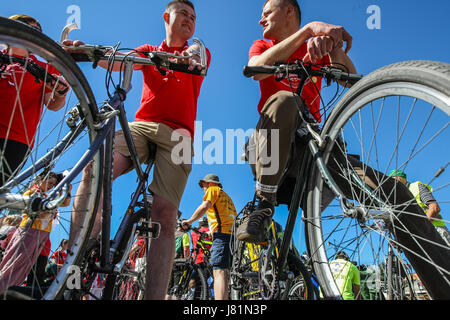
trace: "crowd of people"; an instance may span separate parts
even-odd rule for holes
[[[215,299],[228,299],[231,230],[237,213],[230,195],[224,191],[218,176],[210,173],[198,182],[205,195],[195,212],[177,227],[177,214],[187,181],[192,169],[191,163],[170,161],[177,142],[170,138],[176,130],[192,143],[197,112],[197,103],[204,77],[172,71],[163,74],[152,66],[135,66],[143,75],[142,101],[133,121],[129,124],[140,162],[145,163],[149,157],[148,141],[154,142],[157,146],[153,180],[148,189],[153,194],[152,219],[161,223],[160,237],[152,241],[146,264],[147,269],[145,299],[165,299],[174,258],[187,257],[191,254],[185,228],[206,215],[206,220],[201,220],[203,228],[207,222],[212,241],[210,262],[213,268]],[[277,205],[277,193],[284,169],[288,163],[297,130],[302,123],[298,110],[299,105],[307,105],[313,118],[320,122],[319,104],[320,80],[306,82],[301,97],[286,90],[286,83],[276,80],[274,76],[260,74],[253,77],[260,84],[261,96],[258,106],[260,116],[250,143],[257,150],[252,168],[256,182],[257,207],[239,227],[236,234],[238,240],[253,243],[262,242],[264,233],[270,225]],[[356,73],[356,68],[347,54],[352,46],[352,37],[343,27],[316,21],[302,26],[301,11],[296,0],[267,0],[263,5],[260,23],[263,29],[263,38],[254,42],[250,49],[248,65],[253,66],[273,65],[277,62],[299,59],[343,68],[350,73]],[[4,250],[0,268],[0,294],[9,286],[48,280],[43,275],[56,274],[64,260],[64,252],[71,247],[70,240],[61,244],[48,261],[50,246],[48,241],[55,212],[43,212],[33,219],[24,211],[20,217],[5,217],[4,222],[5,237],[0,244]],[[0,119],[0,143],[4,168],[8,168],[8,177],[18,170],[33,146],[36,128],[43,106],[56,111],[64,105],[68,84],[63,80],[44,90],[31,80],[24,88],[41,92],[36,101],[22,101],[23,105],[33,110],[35,120],[16,125],[17,132],[8,131],[12,117],[14,101],[8,100],[8,81],[3,78],[4,74],[14,75],[16,65],[9,65],[0,80],[2,112]],[[190,65],[189,69],[201,68],[198,44],[188,45],[195,31],[196,15],[194,5],[189,0],[176,0],[169,2],[162,16],[166,34],[160,45],[145,44],[127,53],[115,53],[145,57],[144,51],[162,51],[190,57],[176,62]],[[421,207],[425,208],[428,217],[448,243],[449,235],[441,216],[439,207],[432,196],[430,187],[420,183],[407,186]],[[354,267],[342,256],[331,262],[331,268],[340,274],[336,279],[343,292],[344,298],[355,298],[359,291]],[[133,165],[123,133],[119,130],[115,135],[114,179],[130,171]],[[46,193],[59,182],[59,175],[47,172],[38,178],[25,194]],[[279,167],[273,172],[267,157],[272,143],[279,143]],[[42,31],[41,25],[36,19],[22,15],[9,17]],[[31,54],[20,48],[9,47],[3,51],[8,54],[34,58]],[[81,207],[85,178],[77,189],[73,207]],[[91,236],[97,238],[101,229],[101,202]],[[83,212],[76,212],[72,217],[70,235],[77,233],[77,219],[83,219]],[[122,64],[99,61],[99,67],[120,71]],[[279,141],[272,141],[264,132],[279,130]],[[67,46],[81,46],[83,41],[66,40],[63,44]],[[289,84],[299,85],[300,79],[293,74]],[[136,262],[142,255],[140,251],[134,251]],[[407,178],[398,171],[392,177]],[[208,68],[211,60],[211,53],[207,50]],[[59,75],[49,64],[50,74]],[[69,206],[69,196],[61,206]],[[13,88],[10,98],[18,94]],[[82,175],[90,174],[87,166]],[[306,149],[295,149],[301,155]],[[192,245],[196,241],[193,234]]]

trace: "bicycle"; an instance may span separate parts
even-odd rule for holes
[[[203,261],[199,263],[200,266],[207,281],[209,298],[214,299],[214,282],[213,269],[210,263],[211,255],[210,249],[212,245],[212,241],[209,234],[200,230],[200,228],[191,227],[192,231],[199,234],[200,236],[191,254],[193,258],[193,261],[197,261],[198,256],[202,251],[203,255]]]
[[[234,300],[250,300],[257,299],[270,300],[274,299],[305,300],[313,300],[315,296],[310,274],[301,260],[294,246],[290,247],[286,263],[282,270],[277,269],[280,257],[280,242],[284,236],[280,225],[272,221],[271,229],[266,238],[267,240],[259,244],[247,243],[240,241],[235,237],[230,244],[232,255],[232,265],[230,273],[230,297]],[[254,210],[255,202],[248,203],[241,211],[237,217],[231,233],[235,234],[237,228],[246,216]]]
[[[147,52],[148,58],[130,56],[114,56],[119,46],[111,47],[84,45],[76,48],[78,53],[70,55],[60,45],[43,34],[24,24],[0,17],[0,44],[25,48],[41,60],[51,63],[65,79],[71,88],[66,100],[67,104],[63,110],[50,115],[44,111],[41,116],[33,150],[22,165],[24,169],[10,177],[0,189],[0,207],[3,215],[10,210],[27,210],[34,216],[40,212],[56,209],[68,195],[68,184],[79,185],[83,168],[89,168],[90,174],[86,175],[86,189],[84,205],[76,211],[85,213],[79,224],[79,232],[74,235],[69,253],[63,266],[49,287],[41,288],[39,296],[34,297],[44,299],[79,298],[87,294],[96,274],[101,273],[108,275],[102,299],[111,299],[119,282],[115,280],[119,277],[130,273],[125,267],[131,247],[137,236],[144,237],[148,247],[152,238],[159,237],[159,223],[151,220],[151,209],[152,197],[146,192],[147,182],[153,162],[153,155],[145,169],[141,168],[128,126],[124,105],[127,93],[131,88],[130,84],[134,64],[153,65],[162,73],[171,70],[206,76],[206,54],[204,46],[199,39],[194,40],[200,45],[203,69],[190,71],[186,65],[176,64],[171,60],[182,57],[162,52]],[[113,142],[116,120],[118,120],[125,135],[138,180],[136,189],[114,237],[110,241],[112,168]],[[95,68],[99,60],[121,61],[123,67],[113,95],[108,93],[109,99],[98,106],[88,82],[80,68],[76,62],[92,62]],[[49,168],[55,170],[69,170],[69,174],[45,197],[29,197],[21,195],[19,191],[39,172]],[[104,190],[101,241],[90,240],[89,236],[95,219],[101,190]],[[56,232],[62,233],[67,239],[72,216],[70,212],[60,211]],[[61,37],[61,42],[66,39],[68,34],[77,25],[70,25],[65,28]],[[107,71],[106,83],[108,88],[112,81],[111,72]],[[46,81],[49,71],[44,70],[43,76],[35,81]],[[150,142],[151,155],[155,153],[156,146]],[[24,60],[24,69],[30,64],[29,59]],[[15,84],[20,90],[20,81]],[[9,296],[7,290],[3,297]]]
[[[207,246],[207,233],[201,231],[197,228],[191,226],[191,230],[200,234],[200,237],[195,247],[191,251],[189,258],[183,258],[175,259],[167,293],[169,297],[179,300],[207,300],[211,298],[211,287],[208,282],[208,280],[212,275],[212,268],[209,262],[210,256],[210,252]],[[197,257],[201,249],[204,254],[204,260],[201,264],[196,263]],[[195,280],[195,284],[191,282]]]
[[[417,300],[417,297],[413,283],[410,275],[412,274],[410,266],[405,262],[404,262],[398,249],[389,245],[386,266],[384,273],[384,284],[386,292],[386,300]]]
[[[387,175],[388,169],[415,167],[434,179],[441,178],[445,167],[447,151],[441,150],[448,140],[448,116],[450,112],[450,66],[444,63],[429,61],[408,61],[389,65],[364,76],[354,75],[333,67],[297,61],[276,66],[244,67],[244,75],[250,77],[260,73],[272,74],[280,80],[294,73],[301,79],[296,93],[300,95],[305,82],[312,77],[325,78],[328,85],[334,80],[354,85],[345,93],[337,91],[330,104],[320,110],[324,121],[321,125],[312,117],[306,107],[299,105],[299,113],[305,125],[297,131],[296,140],[305,152],[297,158],[292,159],[290,166],[285,170],[277,195],[281,202],[289,205],[289,213],[278,264],[278,271],[285,266],[298,209],[302,207],[304,215],[306,243],[314,273],[317,277],[324,297],[330,299],[341,299],[341,295],[334,281],[329,265],[333,249],[327,243],[336,242],[342,248],[355,252],[358,264],[379,266],[387,255],[387,247],[391,244],[399,247],[434,299],[447,299],[450,293],[450,251],[405,186],[398,184]],[[448,180],[441,180],[440,191],[448,190]],[[332,111],[327,115],[328,107],[338,100]]]

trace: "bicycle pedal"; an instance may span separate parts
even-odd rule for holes
[[[159,238],[161,229],[161,224],[158,222],[152,222],[148,223],[147,221],[146,225],[151,224],[151,227],[146,226],[142,226],[137,229],[141,232],[148,233],[149,233],[152,234],[150,235],[152,236],[147,238],[155,239]]]

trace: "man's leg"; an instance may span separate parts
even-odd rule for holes
[[[214,284],[214,294],[215,300],[228,300],[228,285],[229,281],[228,270],[226,269],[215,269],[217,270],[213,270]]]
[[[228,288],[229,278],[228,269],[230,268],[231,260],[231,255],[230,246],[231,236],[230,234],[214,233],[212,246],[211,247],[211,251],[210,263],[213,268],[214,286],[214,296],[215,300],[228,300]]]
[[[364,164],[354,157],[350,156],[343,160],[343,154],[336,149],[327,164],[329,170],[335,181],[339,186],[344,194],[350,199],[357,197],[361,191],[348,179],[341,172],[347,165],[353,168],[365,183],[369,186],[375,185],[376,194],[385,202],[392,206],[392,229],[396,239],[411,264],[421,279],[431,296],[449,298],[450,288],[449,284],[450,276],[444,273],[441,274],[446,278],[448,282],[442,282],[441,278],[436,276],[443,270],[450,270],[450,250],[446,250],[446,244],[432,224],[428,222],[427,218],[421,207],[416,202],[412,194],[404,184]],[[364,202],[369,208],[373,206],[373,200],[369,197],[360,197],[359,200]]]
[[[278,186],[283,172],[288,162],[289,156],[295,137],[295,133],[298,127],[300,119],[298,105],[303,103],[298,96],[286,91],[280,91],[269,98],[266,103],[261,112],[261,116],[254,134],[256,147],[255,172],[257,182],[256,187],[256,192],[257,196],[260,200],[258,208],[249,217],[238,229],[237,234],[237,238],[242,241],[254,242],[258,242],[263,240],[265,230],[270,224],[271,217],[273,216]]]
[[[180,155],[176,152],[171,151],[180,143],[172,139],[174,130],[164,124],[147,122],[137,122],[133,124],[133,129],[140,134],[157,145],[153,174],[153,180],[149,188],[153,196],[153,200],[151,217],[152,221],[159,222],[161,226],[160,235],[158,239],[152,239],[147,259],[146,288],[145,299],[156,299],[161,300],[165,298],[170,277],[175,253],[175,232],[178,209],[187,181],[191,168],[191,163],[184,163],[183,158],[178,158]],[[184,140],[186,149],[183,149],[189,160],[192,158],[192,140],[188,137],[184,137]]]
[[[69,239],[68,246],[69,250],[72,247],[74,238],[79,231],[87,210],[87,200],[89,184],[90,179],[87,179],[91,173],[91,164],[88,164],[83,170],[81,182],[77,190],[73,206]],[[130,158],[123,155],[115,151],[114,155],[113,166],[113,179],[115,179],[124,173],[132,166],[132,162]],[[101,194],[100,195],[98,208],[93,228],[91,232],[91,238],[96,238],[99,234],[101,230],[103,195],[102,190],[100,190]]]
[[[173,260],[175,253],[175,229],[178,209],[169,202],[158,195],[154,195],[152,209],[152,220],[161,223],[160,237],[151,241],[150,248],[147,257],[146,290],[145,295],[145,300],[163,300],[166,296],[169,280],[172,270]]]

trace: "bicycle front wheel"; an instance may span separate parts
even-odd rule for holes
[[[368,75],[350,89],[335,108],[323,128],[322,135],[329,142],[322,153],[327,169],[342,191],[352,204],[352,210],[344,212],[339,202],[334,199],[318,167],[314,168],[309,180],[306,219],[307,243],[314,269],[326,298],[340,298],[341,294],[329,266],[329,261],[334,259],[337,251],[344,250],[359,268],[367,267],[374,271],[375,277],[372,284],[376,289],[385,290],[384,281],[388,278],[384,272],[390,245],[400,261],[411,265],[432,298],[439,299],[450,297],[450,250],[448,244],[429,220],[406,185],[388,176],[391,171],[400,169],[406,172],[409,182],[419,181],[434,187],[433,195],[439,204],[442,213],[449,212],[450,183],[447,168],[450,152],[446,147],[450,138],[448,128],[450,109],[450,64],[427,61],[410,61],[395,64],[382,68]],[[443,220],[441,230],[446,228],[447,220]]]
[[[27,289],[32,289],[34,297],[53,299],[60,296],[67,284],[78,287],[76,266],[79,261],[90,231],[95,215],[101,175],[101,156],[98,152],[91,162],[90,172],[82,183],[80,171],[76,173],[73,169],[86,150],[91,147],[97,134],[94,125],[96,121],[97,107],[93,94],[82,72],[73,59],[55,42],[40,32],[22,23],[0,17],[0,48],[4,49],[0,58],[0,97],[2,108],[0,119],[0,218],[4,223],[11,216],[21,219],[24,212],[15,202],[7,201],[8,197],[20,197],[24,192],[33,188],[41,188],[44,182],[51,180],[51,171],[61,173],[66,170],[71,173],[67,181],[73,188],[72,195],[83,182],[85,189],[83,205],[78,208],[78,233],[72,235],[71,240],[72,245],[62,268],[55,268],[51,274],[40,271],[34,265],[43,248],[50,251],[49,256],[57,248],[62,239],[69,239],[74,199],[68,204],[67,198],[57,210],[35,212],[32,219],[23,220],[16,232],[6,248],[0,272],[1,291],[6,295],[7,289],[13,286],[21,287],[27,276],[34,279],[27,282]],[[61,90],[59,76],[71,86],[69,90]],[[45,193],[59,195],[63,187],[59,185]],[[61,99],[61,95],[65,95],[65,102]],[[48,237],[52,243],[49,247]]]

